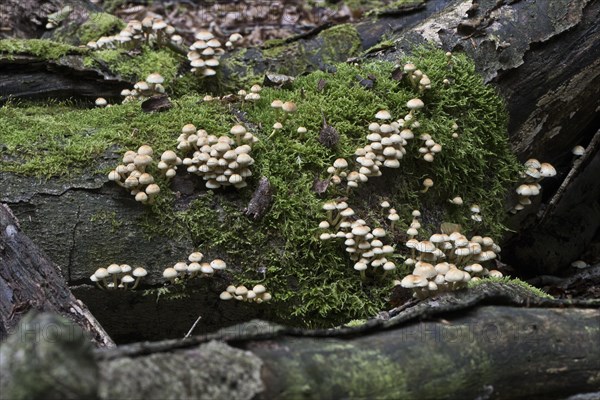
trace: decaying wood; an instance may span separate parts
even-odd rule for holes
[[[90,333],[95,344],[101,347],[109,347],[115,345],[108,335],[84,305],[73,296],[59,270],[33,242],[22,233],[17,220],[6,205],[0,203],[0,339],[4,339],[15,327],[24,314],[33,309],[58,313],[67,317],[80,325],[83,331]]]
[[[592,140],[587,147],[583,155],[574,161],[572,167],[560,186],[546,207],[538,213],[538,217],[541,223],[545,219],[547,215],[551,215],[553,210],[557,207],[563,197],[566,193],[570,184],[585,167],[596,153],[600,145],[600,130],[597,130]]]
[[[66,325],[45,315],[27,317],[20,332],[53,323],[64,328],[61,341],[30,340],[19,343],[14,335],[0,347],[4,362],[0,367],[0,373],[7,377],[0,384],[3,393],[37,391],[42,384],[50,396],[65,396],[65,387],[71,388],[71,396],[96,393],[99,399],[124,398],[172,399],[181,398],[287,399],[292,398],[336,398],[445,399],[468,398],[511,399],[562,399],[572,395],[598,391],[598,361],[600,357],[600,303],[596,301],[574,302],[540,299],[521,287],[496,283],[479,286],[469,291],[447,294],[428,300],[401,312],[390,312],[387,320],[372,320],[359,327],[317,331],[302,331],[257,320],[228,328],[213,334],[153,343],[138,343],[113,349],[91,351],[83,346],[82,350],[67,352],[63,349],[82,347],[80,336],[71,334]],[[78,377],[78,371],[89,371],[96,378],[73,382],[67,378],[65,385],[51,385],[71,368]],[[55,370],[53,361],[39,354],[60,353],[63,369]],[[32,354],[43,367],[26,370]],[[32,333],[29,338],[40,338]]]

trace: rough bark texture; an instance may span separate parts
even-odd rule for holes
[[[561,399],[567,396],[595,392],[600,382],[598,371],[600,352],[600,315],[598,302],[571,303],[537,298],[524,288],[497,284],[480,285],[471,291],[443,295],[403,311],[391,312],[388,320],[373,320],[360,327],[320,331],[301,331],[257,321],[228,328],[218,333],[181,340],[137,344],[91,353],[86,348],[65,352],[66,348],[74,349],[81,339],[63,324],[44,315],[28,320],[19,333],[52,324],[63,327],[52,336],[63,340],[44,340],[42,336],[31,334],[28,341],[18,342],[13,335],[0,349],[3,355],[0,370],[5,377],[0,384],[3,393],[35,393],[43,385],[49,398],[75,398],[76,394],[104,399],[134,397],[154,399],[183,398],[285,399],[294,398],[348,398],[433,399],[476,398],[499,399]],[[54,371],[51,359],[42,357],[41,368],[27,369],[30,355],[61,354],[63,368]],[[71,369],[91,372],[98,380],[88,379],[73,383],[66,372]],[[65,385],[52,385],[58,379],[65,379]]]
[[[4,0],[0,6],[0,39],[7,38],[37,38],[47,33],[46,24],[48,20],[48,15],[56,12],[67,6],[72,8],[68,18],[75,24],[79,24],[87,19],[89,12],[98,12],[99,8],[86,0]]]
[[[10,99],[26,98],[31,99],[40,99],[53,98],[57,99],[88,98],[90,102],[99,97],[104,97],[109,99],[117,98],[121,90],[132,85],[129,83],[109,74],[104,74],[98,71],[84,68],[81,57],[75,55],[65,56],[57,60],[41,60],[37,57],[22,55],[23,56],[0,57],[0,105]]]
[[[95,344],[102,347],[114,346],[114,343],[89,311],[86,306],[74,297],[67,286],[57,266],[50,261],[46,256],[21,230],[18,222],[6,205],[0,203],[0,340],[5,338],[13,330],[23,315],[32,309],[58,313],[67,317],[79,325],[85,331],[90,333]]]
[[[341,46],[333,53],[317,51],[325,43],[321,32],[287,41],[283,56],[269,59],[264,49],[249,49],[240,60],[255,73],[277,70],[289,74],[300,73],[357,55],[378,42],[383,34],[395,34],[397,38],[391,48],[371,56],[395,61],[416,43],[433,40],[450,50],[467,52],[474,58],[478,69],[505,95],[511,118],[510,132],[514,147],[521,158],[535,157],[553,163],[560,173],[556,178],[544,182],[544,196],[538,198],[546,203],[570,169],[570,149],[575,143],[587,144],[595,132],[592,128],[599,105],[600,71],[598,67],[600,47],[598,25],[600,2],[583,0],[537,1],[438,1],[428,1],[425,9],[398,16],[388,16],[355,25],[360,47]],[[43,181],[5,173],[0,175],[1,200],[9,204],[22,222],[23,228],[63,269],[70,285],[86,283],[92,269],[90,265],[107,265],[115,260],[163,267],[191,247],[191,243],[156,238],[138,240],[135,253],[131,253],[126,241],[114,241],[115,234],[125,234],[129,237],[145,237],[138,223],[144,212],[122,190],[107,184],[107,177],[88,174],[65,181],[51,180]],[[600,187],[595,177],[598,170],[598,152],[597,147],[554,210],[540,223],[536,216],[539,204],[516,216],[512,222],[514,229],[532,226],[502,249],[506,259],[522,271],[558,272],[599,242],[600,211]],[[75,72],[76,56],[71,56],[71,67],[59,60],[44,67],[39,78],[56,86],[67,85],[62,78]],[[119,303],[123,314],[129,315],[126,308],[133,305],[157,318],[153,327],[159,327],[169,314],[169,306],[154,307],[154,298],[148,298],[147,304],[132,295],[128,301]],[[109,303],[90,292],[91,288],[82,286],[76,292],[93,303],[89,306],[103,318],[115,322],[116,314],[103,312]],[[93,71],[79,72],[77,84],[98,88],[100,75]],[[286,69],[284,61],[299,59],[298,54],[311,54],[305,63]],[[97,161],[100,168],[113,165],[118,157],[112,153]],[[122,334],[127,337],[140,329],[137,323],[124,323]],[[198,315],[194,310],[189,310],[189,326],[177,326],[174,332],[184,333]],[[102,83],[103,89],[116,95],[122,87],[116,80],[113,85]],[[34,90],[26,90],[40,95],[57,93],[53,88]],[[198,313],[208,320],[213,307],[207,306]],[[244,72],[234,68],[228,69],[225,59],[224,74]],[[1,79],[12,79],[10,74],[0,73]],[[97,96],[99,92],[89,91],[82,94]],[[149,279],[145,283],[152,285],[158,283]]]

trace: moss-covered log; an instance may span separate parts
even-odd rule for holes
[[[573,130],[561,132],[566,141],[554,142],[565,153],[567,142],[585,138],[595,86],[578,84],[596,81],[597,32],[593,22],[598,12],[598,2],[563,0],[563,7],[547,8],[538,2],[479,2],[465,21],[461,19],[472,2],[428,1],[425,8],[406,14],[365,21],[358,25],[342,25],[284,42],[270,43],[259,49],[242,50],[223,60],[222,78],[233,83],[263,81],[262,71],[272,70],[292,74],[323,68],[280,92],[265,88],[260,105],[202,103],[198,95],[178,97],[202,86],[192,76],[176,77],[181,57],[166,50],[142,49],[140,57],[115,50],[92,52],[63,44],[52,54],[51,71],[64,58],[75,57],[85,69],[96,71],[87,76],[96,84],[100,75],[136,80],[159,65],[167,80],[167,88],[174,91],[174,109],[161,115],[142,115],[132,104],[91,111],[64,104],[49,107],[10,105],[3,109],[2,166],[2,200],[11,204],[29,234],[67,271],[69,282],[83,292],[104,311],[108,299],[90,292],[88,278],[95,268],[117,261],[150,265],[154,273],[146,282],[153,296],[124,295],[130,303],[156,302],[161,286],[160,271],[196,248],[209,248],[211,257],[226,257],[235,267],[225,280],[197,286],[202,292],[209,286],[210,297],[224,289],[227,280],[249,279],[253,285],[264,279],[280,290],[278,299],[295,312],[299,323],[347,318],[346,311],[367,315],[383,305],[390,281],[363,286],[352,272],[342,251],[334,246],[322,245],[316,240],[320,201],[309,187],[336,157],[350,157],[357,146],[365,143],[362,133],[378,109],[385,107],[401,117],[410,92],[400,91],[391,72],[393,64],[379,62],[384,57],[396,64],[400,55],[424,38],[435,39],[454,52],[458,64],[452,73],[466,77],[446,91],[440,83],[448,66],[422,61],[438,72],[441,97],[433,97],[433,103],[443,105],[450,97],[457,105],[442,109],[442,117],[435,116],[427,127],[446,139],[447,159],[457,161],[449,167],[415,168],[411,157],[400,175],[376,183],[359,193],[362,211],[376,208],[381,196],[399,198],[404,215],[423,204],[431,213],[428,229],[436,229],[446,216],[463,219],[466,226],[473,227],[464,210],[448,210],[447,196],[461,194],[473,201],[483,201],[489,218],[480,233],[501,235],[502,197],[517,169],[506,148],[505,119],[501,103],[488,88],[484,90],[459,51],[463,49],[476,58],[475,67],[507,95],[514,140],[524,144],[516,121],[524,121],[540,108],[554,117],[566,111],[553,95],[553,88],[564,88],[560,77],[575,76],[570,105],[582,105]],[[199,181],[179,175],[162,200],[149,209],[142,209],[126,192],[108,182],[105,173],[115,166],[124,150],[149,142],[161,151],[171,147],[182,125],[193,122],[212,132],[227,132],[226,126],[241,120],[248,123],[265,142],[257,146],[256,172],[269,178],[275,194],[272,208],[263,220],[255,223],[243,216],[252,191],[211,193]],[[541,86],[546,92],[533,91],[537,108],[517,107],[519,92],[512,89],[528,84],[527,59],[551,59],[540,71],[557,71],[557,53],[577,62],[566,63],[560,76]],[[287,119],[295,125],[307,125],[309,132],[304,138],[291,131],[272,136],[271,128],[277,116],[266,103],[281,95],[300,103],[299,113]],[[48,42],[0,42],[3,62],[9,63],[28,52],[46,61]],[[341,133],[339,148],[325,151],[313,137],[322,128],[323,118]],[[393,36],[368,52],[375,64],[332,66],[335,62],[362,56],[390,25]],[[464,152],[453,145],[448,127],[450,120],[456,118],[471,144]],[[419,201],[420,180],[428,173],[440,178],[433,200]],[[538,141],[549,143],[559,136],[538,136],[555,129],[545,124],[531,143],[517,146],[521,156],[528,155]],[[189,314],[171,335],[179,337],[196,318],[188,307]],[[590,242],[594,219],[586,219],[591,228],[573,239],[584,247]],[[537,25],[519,17],[524,11],[550,17]],[[542,159],[559,151],[551,145],[534,155]],[[472,36],[465,26],[481,17]],[[209,304],[201,310],[212,314],[218,309]],[[450,179],[450,172],[474,175]],[[395,233],[394,242],[405,239],[403,233]],[[469,109],[476,100],[479,116]],[[463,158],[470,153],[477,156],[473,162]],[[544,256],[531,256],[543,266]],[[389,222],[371,212],[369,217]],[[185,296],[175,290],[169,297]],[[563,267],[563,260],[548,265]],[[38,142],[43,130],[46,143]],[[118,85],[106,89],[117,93]],[[22,129],[19,143],[14,137]],[[567,246],[570,252],[581,247]],[[517,36],[520,30],[530,35]],[[582,175],[594,172],[585,168]]]
[[[0,388],[4,394],[21,394],[10,398],[30,398],[45,389],[45,398],[75,398],[87,394],[101,399],[142,397],[151,399],[200,398],[268,399],[325,398],[452,399],[459,398],[522,399],[562,399],[572,395],[596,392],[600,383],[598,360],[600,356],[600,315],[598,302],[569,302],[539,299],[525,289],[498,284],[487,284],[457,295],[448,295],[422,303],[419,307],[392,314],[388,320],[373,320],[359,327],[320,331],[300,331],[257,320],[228,328],[216,334],[197,336],[184,340],[134,344],[92,354],[81,342],[81,336],[72,334],[71,327],[44,315],[26,319],[20,332],[31,330],[27,341],[19,341],[18,333],[0,346],[2,356]],[[33,334],[49,324],[57,327],[51,340]],[[56,369],[56,361],[46,354],[60,354],[61,368]],[[37,368],[27,368],[34,358]],[[85,371],[94,372],[76,381]]]
[[[6,338],[8,334],[14,331],[22,316],[31,310],[37,310],[58,313],[67,317],[80,326],[82,330],[90,334],[93,342],[100,347],[114,346],[114,343],[90,312],[87,307],[73,296],[66,284],[57,266],[51,262],[43,252],[21,231],[18,221],[6,205],[0,203],[0,340]]]

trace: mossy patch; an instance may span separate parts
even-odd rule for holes
[[[55,60],[67,55],[76,54],[85,54],[88,50],[73,46],[43,39],[5,39],[0,41],[0,57],[4,56],[9,58],[14,55],[20,54],[31,55],[38,57],[43,60]]]
[[[160,73],[165,79],[165,87],[169,86],[175,78],[181,62],[183,61],[183,57],[167,49],[154,49],[144,46],[137,55],[134,56],[123,50],[116,49],[96,50],[83,60],[86,67],[104,67],[108,66],[111,72],[120,75],[124,78],[132,80],[141,80],[146,78],[150,74],[156,72]]]
[[[401,270],[382,278],[380,273],[362,283],[340,242],[319,240],[318,222],[324,217],[321,208],[323,201],[312,189],[314,178],[327,178],[326,169],[339,156],[351,161],[356,148],[366,144],[367,127],[378,110],[387,108],[396,120],[407,113],[406,101],[419,95],[406,81],[393,79],[394,63],[371,62],[360,65],[336,64],[327,72],[319,71],[300,77],[287,89],[264,88],[257,103],[222,104],[217,102],[206,103],[192,95],[174,99],[175,107],[163,114],[144,114],[135,102],[104,109],[80,109],[72,104],[36,105],[8,105],[0,109],[0,142],[6,144],[0,170],[48,176],[73,174],[85,168],[93,168],[98,157],[113,149],[120,153],[146,143],[152,145],[157,153],[173,147],[182,125],[192,123],[214,135],[225,135],[236,121],[232,109],[240,111],[260,140],[253,148],[254,165],[249,187],[237,192],[232,189],[213,193],[201,187],[187,209],[174,209],[175,194],[161,181],[161,197],[149,210],[143,222],[149,234],[175,238],[185,235],[203,252],[222,255],[228,264],[234,281],[250,285],[260,282],[272,293],[276,317],[291,324],[307,326],[337,326],[350,319],[370,317],[385,307],[392,284],[391,278],[400,276]],[[519,165],[509,149],[506,134],[507,119],[504,105],[493,89],[484,85],[470,60],[459,54],[454,55],[451,66],[442,51],[425,48],[417,51],[409,58],[431,78],[433,88],[421,97],[427,106],[419,113],[420,133],[429,132],[444,149],[431,164],[418,157],[419,138],[410,141],[400,169],[384,171],[384,177],[370,179],[368,184],[349,194],[342,188],[329,188],[326,198],[345,197],[358,214],[372,226],[384,226],[392,233],[387,241],[396,246],[398,260],[403,253],[404,232],[412,209],[419,208],[423,213],[424,232],[437,231],[441,221],[459,222],[466,233],[483,233],[497,238],[503,231],[503,202],[506,191],[518,177]],[[273,203],[267,215],[259,222],[244,216],[244,209],[260,176],[268,178],[274,190]],[[337,147],[330,149],[321,145],[317,138],[325,120],[341,134]],[[392,230],[378,205],[383,197],[388,199],[402,217],[399,229]],[[270,107],[271,100],[294,100],[299,107],[296,113],[285,116]],[[471,220],[467,204],[479,203],[484,221],[477,223]],[[420,193],[422,178],[431,177],[436,184],[425,194]],[[462,195],[466,205],[462,207],[450,206],[447,199]],[[273,134],[271,126],[280,120],[285,128]],[[458,125],[459,138],[452,137],[454,123]],[[309,131],[301,136],[295,129],[305,126]],[[444,78],[453,82],[448,86],[442,84]],[[363,84],[367,76],[373,85]]]
[[[517,278],[513,278],[509,276],[498,278],[491,277],[487,277],[483,279],[469,282],[468,288],[472,288],[484,284],[488,282],[495,282],[518,286],[526,289],[531,292],[534,296],[542,298],[550,299],[554,298],[552,296],[542,290],[523,281]]]
[[[281,398],[302,398],[304,393],[318,393],[320,398],[350,398],[354,399],[363,398],[394,399],[405,398],[407,393],[407,378],[403,366],[399,365],[389,356],[379,351],[332,341],[327,343],[319,342],[318,351],[313,351],[310,342],[302,348],[294,348],[288,355],[281,357],[282,369],[282,377],[286,382],[281,386],[285,389],[281,394]]]
[[[93,13],[89,16],[88,20],[79,26],[76,32],[81,43],[85,44],[90,41],[94,41],[103,36],[114,34],[125,27],[125,23],[120,19],[108,13]]]
[[[294,76],[320,69],[326,69],[331,65],[346,61],[350,57],[358,56],[361,50],[361,41],[355,27],[350,24],[341,24],[321,32],[310,41],[300,40],[289,42],[281,40],[274,40],[266,42],[261,49],[249,49],[236,52],[224,58],[223,67],[229,72],[243,71],[243,81],[248,82],[251,77],[263,74],[265,70],[275,73]],[[236,73],[225,73],[236,80]]]

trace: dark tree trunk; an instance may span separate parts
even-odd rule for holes
[[[67,317],[79,325],[86,332],[90,334],[94,343],[100,347],[114,347],[114,343],[82,302],[77,300],[70,291],[60,271],[32,241],[22,233],[18,222],[6,205],[0,203],[0,340],[6,338],[14,329],[23,315],[31,310],[37,310],[57,313]]]
[[[600,355],[600,314],[598,301],[573,303],[541,299],[530,295],[527,289],[499,284],[487,284],[465,292],[444,295],[400,312],[392,312],[389,320],[372,320],[361,327],[319,331],[299,331],[257,320],[227,328],[215,334],[154,343],[139,343],[108,350],[98,350],[93,356],[81,342],[80,335],[70,335],[67,341],[18,342],[18,335],[12,337],[0,347],[0,351],[5,361],[0,370],[5,377],[0,384],[3,393],[34,393],[43,385],[57,379],[59,374],[46,354],[60,353],[66,377],[80,376],[80,371],[97,371],[97,379],[75,380],[68,378],[60,385],[46,387],[49,398],[78,398],[77,395],[96,394],[101,399],[124,398],[172,399],[183,398],[284,399],[307,398],[446,399],[467,398],[508,399],[563,399],[572,395],[591,393],[598,390],[598,371]],[[53,324],[59,327],[62,323],[43,315],[35,319],[27,318],[23,330]],[[30,354],[42,354],[35,358],[40,368],[26,368],[31,361]],[[65,331],[56,334],[65,338],[68,326],[63,324]],[[68,348],[81,349],[69,353]]]

